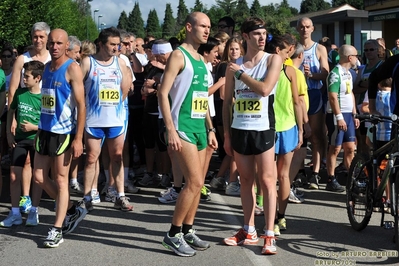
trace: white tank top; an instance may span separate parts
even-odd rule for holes
[[[27,52],[23,54],[24,62],[25,63],[32,61],[34,61],[33,60],[29,52]],[[22,88],[26,87],[23,81],[24,73],[24,68],[22,68],[20,82],[20,87]],[[51,61],[51,56],[49,52],[48,51],[48,55],[46,61],[41,63],[45,64]],[[40,81],[40,85],[39,83],[40,89],[42,86],[42,81]]]
[[[254,92],[245,84],[239,80],[235,80],[235,98],[236,100],[234,105],[233,114],[232,128],[243,130],[266,131],[264,130],[275,129],[275,119],[273,106],[276,87],[277,83],[276,84],[268,96],[264,97]],[[266,53],[264,55],[257,65],[250,69],[244,67],[242,56],[236,62],[245,73],[255,79],[263,82],[267,72],[267,60],[270,54]]]

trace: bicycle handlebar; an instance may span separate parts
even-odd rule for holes
[[[393,122],[397,124],[399,123],[398,118],[399,117],[395,114],[390,115],[392,116],[384,116],[376,114],[356,114],[355,117],[356,118],[360,120],[370,122],[374,124],[376,124],[383,121],[389,121]]]

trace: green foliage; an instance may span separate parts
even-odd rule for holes
[[[125,29],[125,31],[128,27],[128,17],[125,11],[122,11],[120,16],[118,20],[118,23],[117,28],[120,29]]]
[[[207,14],[211,21],[212,29],[213,27],[213,32],[216,33],[218,32],[217,24],[220,18],[221,18],[227,15],[226,14],[224,10],[216,7],[217,6],[212,6],[207,13]]]
[[[152,35],[156,38],[161,38],[162,34],[162,30],[160,25],[157,13],[155,9],[151,10],[150,10],[147,21],[146,32],[148,34]]]
[[[216,3],[219,8],[223,9],[226,13],[227,14],[231,16],[236,20],[238,18],[235,18],[232,16],[234,13],[236,9],[237,4],[237,0],[216,0]]]
[[[196,0],[194,4],[194,7],[190,9],[190,11],[191,13],[196,11],[200,12],[207,13],[206,11],[207,11],[206,7],[200,0]]]
[[[310,12],[314,12],[318,11],[325,10],[331,7],[331,5],[323,0],[304,0],[301,2],[300,9],[300,14],[308,13]]]
[[[140,9],[138,2],[135,2],[135,4],[132,10],[129,14],[128,19],[128,27],[125,29],[129,32],[133,32],[137,37],[143,37],[145,36],[144,27],[144,21],[143,21]]]
[[[177,39],[181,42],[185,39],[186,35],[185,27],[183,27],[178,33],[176,36]]]
[[[234,10],[233,15],[232,17],[235,18],[236,26],[236,28],[240,29],[242,24],[245,20],[246,18],[250,16],[250,10],[249,8],[246,0],[239,0],[236,2],[236,6]]]
[[[184,23],[186,19],[188,14],[188,10],[186,5],[185,4],[184,0],[179,0],[179,2],[176,20],[176,24],[175,33],[177,34],[184,25]]]
[[[168,3],[166,5],[164,21],[162,27],[162,38],[167,39],[173,36],[174,36],[175,26],[175,19],[174,19],[172,10],[171,5],[172,4]]]
[[[254,0],[250,8],[250,15],[253,16],[260,16],[258,17],[264,18],[265,16],[264,10],[261,6],[259,2],[259,0]]]
[[[345,4],[348,4],[358,9],[363,9],[364,0],[332,0],[332,7],[338,7]]]

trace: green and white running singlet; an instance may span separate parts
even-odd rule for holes
[[[339,106],[342,113],[351,113],[353,109],[353,98],[352,93],[353,87],[352,76],[349,71],[338,64],[337,66],[332,69],[327,78],[327,84],[328,92],[333,92],[337,93]],[[327,113],[332,113],[332,109],[329,100],[327,103]]]
[[[184,68],[177,76],[169,93],[169,98],[171,109],[172,120],[177,131],[181,131],[189,133],[206,133],[205,119],[208,108],[208,72],[205,63],[201,60],[195,60],[183,47],[178,47],[184,57]]]

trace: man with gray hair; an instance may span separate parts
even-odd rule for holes
[[[80,62],[80,53],[81,43],[79,39],[75,36],[68,36],[69,46],[66,52],[66,55],[70,58],[76,61],[76,62]]]
[[[23,80],[24,71],[23,67],[25,63],[35,60],[39,61],[45,64],[51,60],[50,54],[46,47],[50,31],[50,27],[44,22],[38,22],[33,25],[31,32],[32,42],[32,48],[18,57],[14,63],[9,87],[8,98],[8,102],[12,103],[15,92],[20,87],[25,87]],[[26,160],[22,175],[22,196],[19,204],[22,212],[29,213],[26,224],[30,226],[35,226],[39,224],[38,207],[42,193],[41,189],[34,181],[32,185],[32,201],[30,197],[30,192],[32,173],[29,155]],[[14,135],[17,124],[15,118],[11,127],[11,131]],[[41,88],[41,81],[40,86]]]

